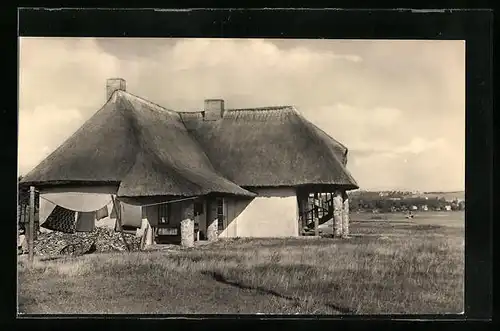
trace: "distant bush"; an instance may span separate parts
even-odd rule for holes
[[[397,212],[404,212],[411,210],[412,206],[417,206],[420,210],[422,206],[427,205],[428,210],[435,210],[439,209],[443,210],[445,206],[450,204],[443,198],[430,198],[426,199],[425,197],[408,197],[404,195],[395,197],[387,196],[381,197],[378,195],[371,194],[367,195],[358,195],[350,197],[350,207],[352,211],[370,211],[377,210],[382,213]],[[463,210],[465,207],[457,203],[451,204],[453,210]]]

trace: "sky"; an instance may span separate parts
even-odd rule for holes
[[[125,78],[128,91],[170,109],[186,111],[201,109],[206,98],[223,98],[227,108],[239,108],[293,104],[306,118],[349,148],[347,168],[363,190],[387,190],[456,191],[465,189],[465,41],[409,40],[320,40],[275,39],[155,39],[113,38],[22,38],[19,47],[19,147],[18,154],[19,174],[26,174],[70,136],[106,102],[106,79],[116,77]]]

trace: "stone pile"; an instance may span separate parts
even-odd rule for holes
[[[78,232],[74,234],[70,234],[59,232],[39,233],[37,238],[34,242],[34,254],[40,256],[71,255],[89,254],[95,252],[127,251],[127,248],[122,238],[122,234],[111,229],[101,228],[97,228],[91,232]],[[141,237],[137,237],[133,234],[124,233],[123,235],[129,246],[132,251],[140,250],[141,241]]]

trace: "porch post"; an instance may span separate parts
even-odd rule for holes
[[[346,191],[342,191],[343,199],[343,204],[342,225],[342,236],[343,238],[347,238],[349,234],[349,225],[350,217],[349,212],[350,214],[349,205],[349,201],[348,196]]]
[[[218,229],[217,210],[217,206],[215,202],[215,199],[211,199],[207,201],[208,208],[207,209],[207,232],[206,236],[208,241],[213,241],[217,240],[218,236]]]
[[[28,249],[29,257],[28,255],[29,263],[32,264],[33,263],[34,255],[34,234],[35,208],[35,188],[34,186],[30,186],[30,191],[29,212],[29,219],[28,240]]]
[[[333,201],[334,231],[334,236],[337,237],[341,237],[343,232],[342,230],[343,208],[343,202],[342,193],[338,190],[337,189],[334,193]]]
[[[217,231],[218,233],[218,219],[216,218],[212,218],[214,219],[209,220],[209,223],[207,227],[207,240],[210,241],[214,241],[216,240],[218,236]]]
[[[308,193],[303,193],[301,196],[301,201],[300,199],[301,207],[301,218],[300,231],[300,235],[302,235],[304,234],[304,230],[306,226],[307,222],[307,216],[306,212],[308,205]]]
[[[317,191],[314,194],[314,211],[315,209],[314,216],[314,230],[315,236],[319,236],[319,227],[318,229],[319,223],[319,211],[318,209],[320,204]]]
[[[194,204],[193,200],[183,201],[182,208],[182,220],[180,225],[181,239],[181,246],[186,247],[194,247]]]

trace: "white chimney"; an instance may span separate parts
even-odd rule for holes
[[[206,99],[204,102],[204,120],[209,121],[217,120],[222,118],[224,114],[224,100],[220,99]]]
[[[111,79],[107,79],[106,90],[107,95],[107,99],[105,100],[109,100],[113,93],[117,90],[121,90],[126,91],[126,82],[124,79],[120,78],[109,78]]]

